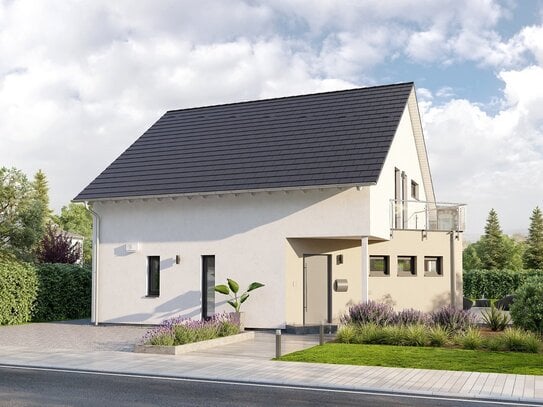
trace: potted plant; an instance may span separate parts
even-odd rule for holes
[[[238,318],[239,319],[240,331],[244,330],[245,321],[244,314],[240,310],[241,306],[249,297],[249,292],[250,292],[265,285],[258,282],[254,282],[250,284],[246,291],[242,294],[238,296],[239,290],[239,284],[235,280],[227,278],[227,284],[215,285],[215,291],[225,295],[229,295],[231,299],[226,302],[233,307]]]

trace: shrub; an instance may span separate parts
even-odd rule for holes
[[[537,336],[533,333],[521,330],[520,329],[508,328],[503,333],[499,338],[500,343],[500,347],[506,350],[518,352],[536,353],[540,351],[541,343]]]
[[[347,314],[342,319],[344,323],[373,324],[381,326],[385,326],[393,323],[395,318],[395,313],[391,306],[387,304],[378,303],[371,300],[367,302],[358,304],[350,307]]]
[[[468,311],[458,309],[452,306],[447,306],[430,313],[430,323],[435,326],[440,326],[450,332],[466,331],[470,328],[475,326],[475,316]]]
[[[539,276],[543,278],[543,270],[469,270],[463,272],[463,288],[464,296],[471,298],[491,298],[498,299],[513,293],[523,285],[530,278]]]
[[[510,309],[511,316],[515,325],[524,329],[535,332],[543,333],[543,278],[533,278],[529,280],[520,288],[515,293],[515,300]]]
[[[53,224],[49,224],[37,250],[37,258],[42,263],[58,263],[75,264],[82,258],[82,248],[80,243],[72,243],[72,240],[67,233],[61,230]]]
[[[500,309],[492,305],[490,310],[482,310],[481,316],[483,320],[489,327],[493,331],[503,331],[509,323],[511,319],[507,313]]]
[[[404,309],[396,314],[393,321],[394,325],[401,325],[405,326],[410,325],[425,325],[428,321],[428,316],[423,312],[418,310],[412,309]]]
[[[455,338],[455,342],[462,346],[465,349],[469,349],[473,350],[481,348],[483,344],[483,339],[479,330],[475,328],[471,327],[465,331],[458,334]]]
[[[92,279],[90,270],[82,266],[70,264],[41,264],[37,266],[38,286],[38,293],[33,314],[33,320],[38,321],[50,321],[70,319],[80,319],[90,317],[91,305]]]
[[[0,255],[0,325],[20,324],[30,320],[34,302],[36,298],[37,292],[38,282],[35,269],[30,265],[19,262],[14,258],[8,255]]]
[[[150,328],[141,340],[143,344],[174,346],[207,340],[239,333],[239,323],[234,314],[215,314],[210,320],[193,320],[185,318],[176,317],[165,320],[158,326]]]

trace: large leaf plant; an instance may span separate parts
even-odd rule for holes
[[[235,280],[227,278],[227,284],[215,285],[215,291],[225,295],[228,295],[232,298],[226,302],[233,307],[239,314],[241,305],[249,298],[249,292],[250,292],[265,285],[258,282],[254,282],[250,284],[246,291],[242,294],[238,296],[239,290],[239,284]]]

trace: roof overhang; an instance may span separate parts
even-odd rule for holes
[[[353,188],[360,188],[368,186],[375,185],[375,183],[354,183],[350,184],[344,184],[322,185],[311,186],[289,187],[268,188],[260,189],[239,190],[221,191],[212,191],[185,193],[150,195],[121,196],[115,197],[78,198],[73,199],[72,202],[93,202],[110,201],[133,200],[162,199],[190,197],[213,196],[252,194],[262,193],[289,192],[300,191],[307,192],[313,190],[335,189],[342,190]]]

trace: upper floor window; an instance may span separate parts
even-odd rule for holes
[[[411,183],[411,197],[414,199],[418,200],[419,198],[419,184],[412,180]]]

